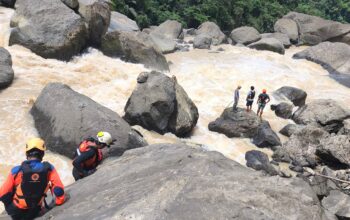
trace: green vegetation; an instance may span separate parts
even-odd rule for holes
[[[116,11],[120,12],[137,21],[141,29],[150,25],[157,25],[168,19],[173,19],[178,21],[188,28],[192,27],[197,28],[203,21],[211,21],[215,22],[224,30],[230,31],[234,28],[245,25],[253,26],[261,32],[272,32],[275,21],[290,11],[295,11],[318,16],[328,19],[350,23],[350,0],[112,0]]]

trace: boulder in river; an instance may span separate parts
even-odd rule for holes
[[[292,119],[298,124],[305,124],[303,125],[312,124],[317,124],[330,133],[337,133],[343,126],[343,120],[350,118],[350,111],[343,106],[339,103],[333,100],[329,99],[318,99],[320,100],[315,100],[299,108],[293,115]]]
[[[179,219],[183,220],[198,219],[204,220],[215,219],[243,219],[250,220],[254,219],[285,220],[314,220],[325,219],[323,211],[316,195],[308,184],[300,178],[282,178],[278,176],[264,176],[231,160],[216,152],[209,152],[183,145],[159,144],[128,151],[120,158],[101,165],[95,173],[65,188],[71,197],[64,205],[55,207],[41,218],[60,220],[73,218],[80,219],[146,219],[150,220],[167,219]]]
[[[119,57],[124,60],[130,62],[136,63],[140,63],[144,64],[148,68],[163,71],[169,70],[169,67],[165,57],[162,54],[149,36],[149,35],[142,32],[134,32],[116,31],[108,32],[102,39],[101,51],[108,56]]]
[[[107,32],[120,31],[138,31],[140,30],[137,24],[134,20],[132,20],[126,16],[118,12],[112,11],[111,13],[111,17],[109,26]]]
[[[286,119],[288,119],[292,117],[293,109],[294,106],[293,105],[286,102],[283,102],[276,105],[271,105],[271,110],[273,110],[275,112],[276,116]]]
[[[221,31],[219,26],[213,22],[211,22],[207,21],[207,22],[202,23],[195,32],[197,36],[205,36],[210,39],[212,45],[218,45],[223,43],[226,39],[226,35]]]
[[[181,34],[183,30],[183,28],[182,24],[177,21],[173,20],[167,20],[158,26],[153,29],[150,33],[152,35],[157,35],[162,38],[171,39],[173,40],[178,39]]]
[[[307,97],[307,93],[304,91],[300,89],[294,87],[288,86],[284,86],[273,92],[273,95],[277,98],[281,100],[287,99],[288,100],[292,102],[294,106],[299,106],[299,107],[304,105]]]
[[[77,9],[79,5],[79,1],[77,0],[61,0],[62,2],[70,8],[73,9]]]
[[[120,156],[125,150],[144,146],[148,143],[134,130],[116,113],[104,107],[87,97],[74,91],[66,85],[59,83],[50,83],[44,88],[34,104],[30,112],[35,122],[35,126],[41,136],[46,142],[48,149],[71,158],[77,147],[81,141],[89,136],[95,136],[100,131],[108,131],[116,141],[111,147],[109,152],[111,156]]]
[[[174,39],[166,38],[160,35],[150,33],[150,37],[154,43],[157,48],[164,54],[171,53],[175,51],[176,51],[176,47],[177,45],[175,40]]]
[[[255,42],[260,40],[261,38],[260,34],[255,28],[246,26],[245,26],[234,29],[231,33],[230,36],[230,37],[235,44],[242,44],[247,45]]]
[[[188,96],[184,89],[177,83],[176,78],[171,78],[159,72],[153,72],[149,73],[142,73],[139,77],[137,86],[128,100],[125,107],[125,114],[124,119],[132,125],[140,125],[147,129],[153,130],[163,134],[167,132],[171,132],[180,137],[188,136],[196,124],[199,116],[197,107]]]
[[[198,35],[194,38],[193,42],[193,46],[194,48],[203,49],[210,49],[211,43],[212,45],[212,40],[209,36],[205,35],[201,34],[203,35]]]
[[[257,131],[253,138],[253,142],[256,146],[261,147],[268,147],[274,149],[272,150],[276,149],[276,147],[281,145],[281,142],[279,138],[275,132],[271,129],[270,125],[267,121],[263,121],[259,126],[257,129]]]
[[[278,40],[282,43],[285,48],[289,48],[291,45],[290,39],[289,38],[287,34],[281,33],[275,32],[277,33],[265,33],[261,34],[261,37],[264,38],[273,38]]]
[[[87,33],[83,19],[60,0],[17,0],[15,13],[11,20],[11,27],[13,28],[10,36],[9,45],[19,44],[28,48],[35,53],[45,58],[52,58],[64,60],[69,60],[75,55],[81,52],[85,48],[87,37]]]
[[[12,58],[9,52],[4,48],[0,47],[0,89],[3,89],[9,86],[12,82],[14,78],[14,72],[12,68]]]
[[[254,150],[246,152],[245,156],[246,162],[247,167],[250,167],[256,170],[262,170],[269,174],[270,175],[278,175],[278,172],[270,163],[268,156],[264,153],[260,151]]]
[[[293,43],[299,42],[298,41],[299,33],[297,24],[294,20],[285,18],[281,18],[283,19],[278,19],[275,24],[274,27],[275,32],[280,33],[286,34]]]
[[[281,41],[274,38],[262,38],[262,39],[256,42],[249,44],[248,47],[254,49],[261,50],[265,50],[275,52],[280,54],[284,54],[285,52],[284,46],[282,42],[281,44]]]

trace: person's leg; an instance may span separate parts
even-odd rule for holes
[[[74,167],[72,171],[72,174],[75,180],[76,181],[82,178],[77,169]]]
[[[28,212],[26,213],[24,218],[22,219],[28,220],[32,220],[39,216],[40,210],[41,212],[41,208],[39,205],[38,207],[28,210]]]
[[[235,99],[233,106],[233,110],[237,110],[238,101],[236,100]]]
[[[24,211],[18,208],[12,203],[9,204],[9,205],[5,207],[5,209],[8,215],[12,217],[10,218],[13,220],[20,220],[24,219],[24,213],[25,215]]]

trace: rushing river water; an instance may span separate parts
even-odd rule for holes
[[[257,51],[242,47],[236,47],[229,45],[222,45],[224,52],[215,52],[216,48],[210,51],[206,50],[192,50],[188,52],[177,52],[166,56],[167,60],[171,62],[169,76],[174,75],[198,107],[200,116],[199,120],[192,137],[187,139],[179,139],[171,134],[161,135],[136,127],[142,132],[149,143],[174,142],[186,142],[204,145],[207,149],[221,152],[226,156],[243,164],[245,163],[244,155],[247,150],[256,149],[249,139],[232,139],[225,136],[208,130],[208,123],[216,119],[230,103],[233,97],[233,92],[237,85],[242,85],[240,107],[244,107],[244,100],[250,86],[254,85],[259,93],[263,88],[267,88],[268,93],[282,86],[294,86],[305,90],[308,94],[308,101],[319,98],[331,98],[345,104],[350,102],[350,90],[329,77],[328,72],[318,65],[305,60],[295,60],[291,58],[293,54],[306,48],[299,48],[293,47],[287,50],[285,55],[264,51]],[[69,62],[41,58],[23,47],[17,45],[9,47],[8,42],[10,29],[9,24],[13,10],[0,7],[0,45],[6,48],[12,55],[15,79],[12,85],[7,89],[0,91],[0,138],[1,142],[0,151],[0,185],[12,166],[19,164],[25,159],[24,148],[27,138],[38,135],[29,111],[34,101],[45,85],[51,82],[62,82],[69,85],[75,90],[90,97],[99,103],[123,115],[123,110],[127,100],[136,85],[136,79],[139,73],[146,70],[142,65],[127,63],[120,60],[104,56],[101,52],[95,49],[89,49],[85,54],[76,57]],[[70,160],[56,154],[48,152],[44,158],[53,163],[60,174],[65,184],[72,183],[71,170],[72,166]],[[278,118],[267,106],[264,119],[268,120],[276,132],[291,121]],[[283,142],[287,139],[280,135]],[[267,153],[272,154],[269,150],[263,149]],[[253,111],[258,108],[254,104]],[[277,102],[272,98],[272,103]]]

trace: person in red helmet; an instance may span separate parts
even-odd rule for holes
[[[64,187],[58,174],[54,167],[48,162],[42,162],[46,148],[44,141],[39,138],[33,138],[28,141],[26,145],[26,154],[27,160],[25,161],[19,166],[14,167],[9,175],[0,189],[0,200],[4,203],[6,212],[10,215],[13,220],[30,220],[39,216],[40,212],[44,210],[43,202],[45,204],[45,208],[49,209],[53,207],[46,204],[45,198],[46,194],[49,189],[55,198],[55,205],[62,205],[65,201],[65,196]]]
[[[258,114],[261,118],[262,117],[263,111],[267,103],[270,102],[270,98],[268,94],[265,92],[267,92],[266,89],[263,89],[261,94],[258,96],[257,105],[258,103],[258,107],[257,116]]]

